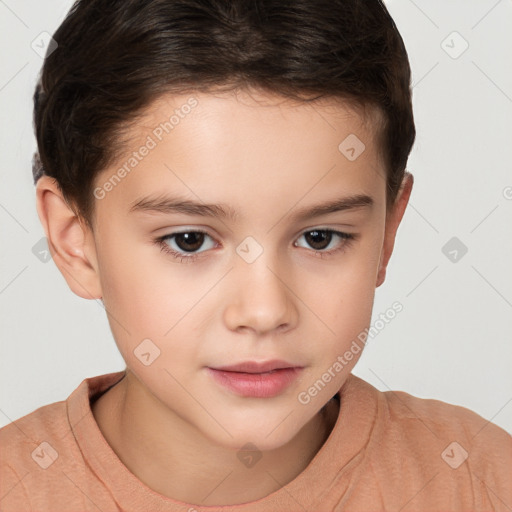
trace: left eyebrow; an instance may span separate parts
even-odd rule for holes
[[[192,201],[182,197],[174,196],[144,197],[140,199],[132,205],[129,211],[134,212],[139,211],[153,213],[171,214],[176,213],[225,219],[228,219],[234,222],[238,219],[238,213],[232,208],[223,204],[209,204]],[[375,202],[370,196],[363,194],[357,194],[330,201],[296,210],[292,217],[293,221],[299,222],[312,218],[340,211],[353,210],[363,208],[371,208]]]
[[[365,208],[370,209],[374,204],[373,198],[365,194],[356,194],[313,206],[299,209],[292,215],[292,219],[298,222],[340,211],[344,211]]]

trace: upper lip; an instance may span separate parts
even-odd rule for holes
[[[252,361],[246,361],[227,366],[217,367],[211,368],[215,370],[248,373],[263,373],[278,369],[295,368],[298,366],[281,360],[271,360],[269,361],[260,362]]]

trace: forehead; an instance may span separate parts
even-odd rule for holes
[[[376,138],[381,122],[379,112],[369,108],[364,110],[350,103],[332,99],[303,102],[261,92],[238,92],[166,94],[155,100],[125,133],[127,144],[114,164],[101,173],[95,185],[100,185],[130,160],[134,165],[108,195],[110,200],[132,204],[144,196],[170,191],[208,202],[228,203],[241,210],[250,198],[257,199],[271,209],[295,203],[307,196],[313,199],[335,189],[353,194],[377,194],[379,187],[384,189],[384,171]],[[131,153],[146,153],[141,157]]]
[[[163,94],[152,102],[139,117],[139,122],[127,131],[128,137],[138,137],[141,126],[146,124],[146,129],[171,119],[175,113],[172,123],[175,127],[187,117],[194,117],[197,126],[201,120],[210,124],[216,120],[228,122],[237,120],[240,125],[240,118],[244,118],[254,126],[259,121],[281,119],[283,123],[292,122],[300,118],[311,120],[311,129],[307,126],[297,127],[304,133],[311,133],[312,128],[337,130],[339,126],[333,124],[333,120],[337,123],[349,124],[353,127],[358,126],[373,135],[377,134],[383,124],[383,114],[379,108],[369,105],[362,105],[343,98],[329,97],[303,101],[256,89],[238,89],[229,91],[207,92],[193,91],[176,94]],[[287,125],[289,131],[294,132],[293,126]],[[323,121],[324,127],[314,121]]]

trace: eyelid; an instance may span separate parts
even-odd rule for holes
[[[336,225],[330,225],[314,224],[306,228],[303,228],[298,232],[296,236],[299,236],[307,232],[318,230],[319,231],[330,231],[351,234],[344,230],[349,229],[356,229],[356,225],[346,224],[341,224],[337,223]]]
[[[318,226],[314,227],[306,228],[300,231],[299,235],[294,238],[293,246],[298,248],[305,249],[316,257],[327,258],[336,254],[341,253],[348,249],[353,242],[358,239],[359,235],[340,230],[332,227]],[[161,250],[167,253],[176,260],[180,260],[181,263],[191,263],[204,256],[210,249],[203,251],[192,253],[182,253],[170,248],[165,240],[179,234],[188,233],[202,233],[211,238],[217,244],[217,240],[206,230],[196,227],[192,228],[186,227],[180,230],[165,234],[155,239],[153,242],[159,245]],[[327,250],[318,250],[311,248],[305,248],[296,245],[298,239],[302,236],[313,231],[328,231],[341,239],[341,243],[336,248]]]
[[[216,245],[218,245],[216,238],[207,231],[200,228],[196,228],[190,229],[188,228],[183,230],[177,231],[173,231],[170,233],[163,235],[157,238],[165,242],[165,239],[169,239],[177,235],[188,233],[201,233],[213,240]],[[190,255],[196,254],[198,255],[201,253],[207,251],[201,251],[196,253],[190,253]]]
[[[197,225],[193,226],[182,226],[171,231],[166,230],[174,228],[162,228],[152,231],[152,235],[161,231],[163,235],[157,235],[159,238],[170,237],[170,236],[184,233],[199,232],[207,235],[216,240],[217,235],[212,233],[210,228]],[[296,238],[304,234],[304,233],[316,230],[323,231],[323,230],[328,231],[339,232],[351,234],[344,229],[356,229],[358,226],[351,224],[341,224],[337,223],[335,226],[329,225],[314,224],[308,227],[304,228],[295,233],[294,237]]]
[[[155,230],[156,232],[160,231],[164,231],[164,233],[156,237],[159,239],[169,238],[175,235],[186,233],[202,233],[208,236],[217,242],[217,235],[214,235],[209,232],[208,228],[197,226],[183,226],[174,231],[175,230],[168,232],[161,229]],[[306,233],[317,230],[320,231],[329,231],[335,233],[339,233],[356,236],[355,234],[345,231],[344,228],[339,228],[338,226],[312,225],[311,227],[303,228],[294,235],[294,242],[298,238]],[[348,225],[343,226],[354,228],[356,226]]]

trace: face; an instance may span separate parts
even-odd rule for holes
[[[193,427],[217,445],[238,448],[250,441],[262,450],[282,446],[296,435],[344,383],[362,351],[353,351],[353,358],[340,360],[370,323],[373,301],[385,244],[386,220],[385,170],[374,141],[374,126],[349,107],[334,103],[295,103],[260,93],[214,94],[169,95],[154,103],[143,120],[132,130],[129,150],[118,162],[101,173],[95,183],[95,214],[93,222],[94,266],[115,341],[128,367],[168,421]]]

